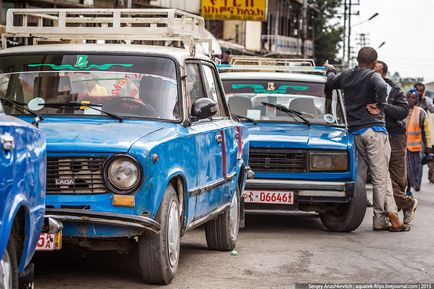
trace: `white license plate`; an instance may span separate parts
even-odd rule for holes
[[[54,234],[43,233],[39,233],[41,234],[37,243],[36,250],[39,251],[47,251],[60,250],[62,246],[62,240],[61,231],[58,232]]]
[[[245,190],[243,194],[244,202],[247,203],[254,203],[277,204],[283,204],[294,205],[294,192],[271,191],[253,191]]]

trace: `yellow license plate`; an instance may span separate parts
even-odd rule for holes
[[[44,233],[40,233],[40,235],[36,248],[37,251],[49,251],[60,250],[62,246],[62,235],[60,230],[59,232],[58,232],[54,234]]]

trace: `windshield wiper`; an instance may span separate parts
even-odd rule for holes
[[[302,113],[295,110],[290,109],[280,104],[274,104],[265,102],[261,102],[262,104],[266,106],[270,106],[275,108],[280,111],[284,112],[288,114],[295,119],[294,116],[295,116],[302,120],[306,125],[310,127],[311,125],[311,123],[306,119],[302,116]]]
[[[22,102],[20,102],[3,97],[0,97],[0,101],[12,107],[16,107],[14,108],[23,114],[25,114],[24,110],[25,111],[32,115],[34,118],[33,122],[32,120],[32,125],[36,125],[34,126],[38,127],[40,121],[44,120],[44,118],[40,115],[34,112],[26,107],[27,104]]]
[[[119,120],[120,123],[123,122],[123,118],[115,114],[111,113],[108,112],[101,109],[95,108],[96,107],[101,107],[101,105],[100,104],[96,104],[83,102],[74,102],[70,101],[72,102],[51,103],[46,103],[40,104],[43,106],[57,108],[73,107],[73,108],[90,107],[90,108],[103,113],[115,119]]]
[[[257,125],[257,121],[255,119],[247,117],[247,116],[240,115],[231,113],[231,115],[239,119],[244,119],[250,122],[254,123],[254,125]]]

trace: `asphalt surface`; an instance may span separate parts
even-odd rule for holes
[[[233,255],[229,252],[214,252],[207,249],[204,232],[200,228],[185,235],[182,240],[180,262],[177,276],[171,285],[163,288],[293,288],[295,283],[405,283],[434,282],[434,184],[427,183],[425,170],[423,188],[416,196],[421,201],[409,232],[373,232],[372,227],[372,208],[368,208],[363,224],[356,231],[349,233],[329,233],[322,225],[317,215],[303,213],[280,215],[247,215],[247,228],[241,230],[237,247],[238,255]],[[38,253],[35,259],[35,289],[69,288],[90,289],[100,288],[133,289],[158,287],[143,284],[136,269],[138,265],[135,254],[121,255],[116,253],[94,252],[84,257],[74,251],[63,251],[56,253]]]

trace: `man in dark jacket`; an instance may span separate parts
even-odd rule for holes
[[[406,230],[410,227],[403,225],[399,218],[395,201],[393,197],[393,193],[391,181],[388,173],[390,154],[390,147],[384,117],[384,108],[386,103],[387,91],[387,87],[385,82],[379,74],[374,72],[378,55],[374,48],[368,47],[363,47],[358,53],[357,60],[359,65],[336,76],[336,69],[331,65],[326,65],[327,71],[327,87],[334,89],[342,89],[344,93],[345,106],[349,131],[354,135],[355,143],[359,157],[359,166],[363,167],[367,164],[371,173],[373,189],[373,209],[374,213],[373,222],[373,230],[386,230],[399,231]],[[371,108],[380,110],[378,114],[369,113],[368,106]],[[386,216],[390,218],[391,226],[387,223]],[[361,172],[362,175],[366,173]]]
[[[402,209],[404,213],[404,223],[407,224],[413,220],[416,209],[418,205],[418,200],[410,197],[405,194],[407,181],[406,160],[407,145],[406,132],[406,126],[403,120],[408,116],[409,108],[405,94],[399,87],[386,77],[388,70],[387,64],[381,61],[377,61],[375,71],[379,73],[386,82],[388,94],[387,98],[387,102],[384,106],[384,110],[386,117],[386,127],[389,134],[389,140],[391,148],[391,153],[389,165],[389,171],[393,189],[393,194],[398,208]],[[375,115],[379,110],[371,109],[369,105],[368,110]]]

